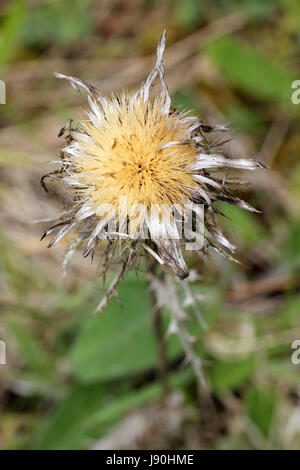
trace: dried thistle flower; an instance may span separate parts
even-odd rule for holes
[[[208,134],[217,131],[227,131],[225,126],[210,127],[206,125],[196,117],[173,109],[164,76],[163,55],[165,44],[165,31],[158,44],[156,64],[146,80],[135,94],[126,91],[120,94],[104,97],[92,86],[74,77],[56,74],[58,78],[67,79],[75,89],[83,88],[87,92],[89,107],[82,121],[75,127],[71,119],[59,134],[64,135],[67,143],[61,154],[61,169],[44,176],[41,181],[46,190],[45,177],[60,178],[69,187],[73,196],[73,203],[69,210],[56,220],[56,224],[45,232],[43,237],[55,233],[48,247],[53,246],[69,232],[74,229],[78,235],[77,239],[72,243],[66,256],[65,265],[76,248],[85,243],[84,257],[93,252],[98,244],[104,243],[102,234],[106,233],[106,269],[118,243],[122,246],[120,259],[123,263],[122,270],[110,288],[113,296],[116,285],[135,261],[137,255],[149,253],[162,264],[168,265],[181,280],[190,274],[183,258],[183,243],[174,224],[174,215],[166,222],[161,213],[155,218],[149,216],[150,206],[155,205],[172,208],[174,204],[179,212],[183,214],[185,203],[191,204],[193,213],[197,214],[199,204],[204,205],[205,247],[211,246],[229,258],[235,247],[225,238],[217,224],[215,217],[218,212],[214,205],[218,201],[224,201],[254,211],[249,205],[231,193],[232,179],[228,178],[228,169],[253,170],[262,166],[258,161],[246,159],[229,159],[216,153],[216,146],[209,143]],[[127,234],[125,227],[127,223],[131,225],[131,234],[137,233],[146,227],[148,235],[144,240]],[[161,92],[154,98],[150,96],[150,89],[158,75]],[[130,208],[135,204],[141,204],[145,209],[134,215],[130,215]],[[112,220],[115,224],[115,230],[110,229]],[[120,198],[125,200],[125,204],[119,205]],[[101,309],[108,299],[107,295]]]

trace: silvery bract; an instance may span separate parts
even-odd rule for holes
[[[255,210],[231,192],[236,179],[231,177],[228,169],[254,170],[262,166],[257,161],[246,159],[229,159],[218,153],[222,144],[211,144],[208,138],[209,134],[217,131],[222,132],[228,130],[223,126],[212,127],[204,124],[199,118],[172,108],[164,73],[163,56],[165,45],[165,32],[158,43],[156,64],[145,81],[136,93],[126,92],[105,97],[92,86],[74,77],[56,74],[58,78],[67,79],[75,89],[83,88],[87,93],[89,105],[82,120],[75,127],[70,119],[59,135],[64,135],[67,144],[61,153],[61,169],[44,176],[41,181],[45,188],[45,177],[60,178],[70,189],[73,201],[68,210],[57,219],[56,224],[45,232],[44,236],[54,234],[49,247],[54,245],[72,230],[76,233],[76,239],[72,241],[64,262],[65,267],[75,249],[84,244],[84,256],[94,252],[97,246],[102,247],[106,268],[117,253],[123,265],[123,275],[139,256],[152,255],[159,263],[168,265],[181,280],[187,277],[189,272],[183,257],[184,244],[173,210],[170,217],[162,217],[166,209],[176,207],[176,213],[184,217],[184,209],[187,204],[192,208],[192,219],[198,215],[200,206],[204,207],[204,250],[209,246],[229,257],[235,248],[223,235],[216,221],[219,212],[215,206],[217,201],[224,201],[252,211]],[[160,88],[158,95],[152,97],[149,90],[158,76]],[[156,216],[150,216],[152,206],[161,207]],[[146,229],[145,240],[133,235]],[[143,208],[139,211],[131,211],[133,204]],[[120,200],[126,200],[125,204],[120,205]],[[128,236],[128,224],[132,228]],[[121,249],[115,250],[117,243]]]

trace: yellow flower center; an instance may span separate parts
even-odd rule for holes
[[[102,204],[111,204],[117,209],[120,197],[127,197],[128,206],[134,204],[143,204],[148,207],[152,204],[183,204],[187,198],[189,190],[195,186],[189,167],[195,160],[196,149],[190,144],[183,143],[187,137],[187,131],[190,124],[175,114],[165,117],[161,115],[161,103],[160,99],[149,100],[145,103],[142,98],[135,98],[131,95],[125,94],[117,98],[113,97],[104,104],[98,119],[90,119],[84,121],[82,130],[92,138],[87,141],[79,138],[80,149],[77,155],[71,157],[77,180],[84,186],[81,192],[89,201],[91,205],[95,208]],[[159,149],[164,145],[170,142],[183,142],[182,144]]]

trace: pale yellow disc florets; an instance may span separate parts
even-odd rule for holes
[[[195,160],[196,151],[194,146],[186,140],[190,123],[175,113],[163,117],[161,111],[162,104],[159,98],[145,101],[126,93],[118,97],[113,96],[102,104],[101,111],[98,115],[89,115],[89,119],[83,122],[83,131],[91,138],[85,139],[78,138],[77,142],[80,146],[72,157],[72,166],[76,179],[83,188],[81,192],[97,212],[97,206],[104,204],[112,204],[117,210],[119,198],[126,196],[128,205],[143,204],[148,207],[152,204],[183,204],[191,190],[195,185],[190,169]],[[162,149],[161,147],[171,142],[183,142]]]
[[[62,168],[41,178],[42,187],[47,190],[44,180],[48,177],[59,177],[73,189],[74,203],[44,235],[55,233],[48,246],[53,246],[74,228],[78,231],[78,238],[70,245],[65,264],[78,245],[85,243],[84,256],[93,253],[102,239],[108,240],[105,265],[114,257],[114,240],[120,243],[120,259],[129,247],[129,252],[121,273],[122,278],[141,248],[162,264],[170,266],[179,279],[184,279],[189,273],[183,255],[184,240],[197,232],[196,245],[200,249],[198,242],[202,235],[205,249],[210,245],[217,251],[229,257],[235,248],[222,233],[216,221],[214,203],[219,200],[228,202],[249,210],[255,210],[230,191],[232,184],[237,180],[228,178],[228,171],[232,169],[253,170],[263,166],[254,160],[225,158],[217,149],[221,150],[222,142],[211,143],[206,134],[210,132],[227,131],[226,126],[207,126],[197,117],[173,111],[164,72],[163,58],[166,36],[164,31],[158,43],[156,62],[146,79],[135,94],[125,92],[117,96],[105,97],[93,86],[75,77],[57,74],[58,78],[66,79],[76,89],[84,89],[90,102],[85,115],[76,128],[70,119],[59,135],[65,135],[67,145],[61,152]],[[159,81],[158,96],[152,99],[150,93],[156,80]],[[115,292],[116,284],[110,291]]]

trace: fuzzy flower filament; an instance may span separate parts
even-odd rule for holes
[[[221,126],[214,128],[206,125],[197,117],[171,108],[171,101],[166,84],[163,63],[163,54],[165,46],[165,32],[158,43],[156,64],[137,93],[126,91],[106,97],[101,94],[92,86],[76,78],[57,74],[57,77],[66,79],[76,88],[84,88],[88,95],[89,106],[83,118],[76,127],[71,120],[63,129],[67,144],[62,151],[62,169],[46,176],[60,177],[73,193],[74,202],[70,210],[58,220],[56,224],[45,232],[44,236],[55,233],[49,245],[54,245],[73,229],[78,233],[78,245],[85,244],[85,255],[93,252],[105,232],[109,236],[109,228],[113,221],[115,229],[108,245],[110,251],[114,243],[123,241],[132,253],[150,254],[162,264],[168,265],[181,280],[189,275],[183,254],[183,241],[178,234],[173,213],[169,219],[162,217],[163,210],[154,218],[149,214],[153,205],[164,208],[174,208],[183,216],[185,204],[190,204],[196,215],[199,205],[204,205],[205,247],[210,246],[229,257],[235,248],[223,235],[217,223],[215,203],[222,200],[251,210],[255,210],[231,192],[231,181],[227,174],[229,169],[253,170],[261,166],[257,161],[246,159],[229,159],[218,153],[209,143],[207,136],[210,132],[227,130]],[[133,234],[147,228],[147,237],[143,240],[123,236],[129,223]],[[150,89],[158,76],[160,87],[158,96],[150,97]],[[144,209],[131,214],[131,208],[135,205],[141,205]],[[120,206],[120,199],[126,203]]]

